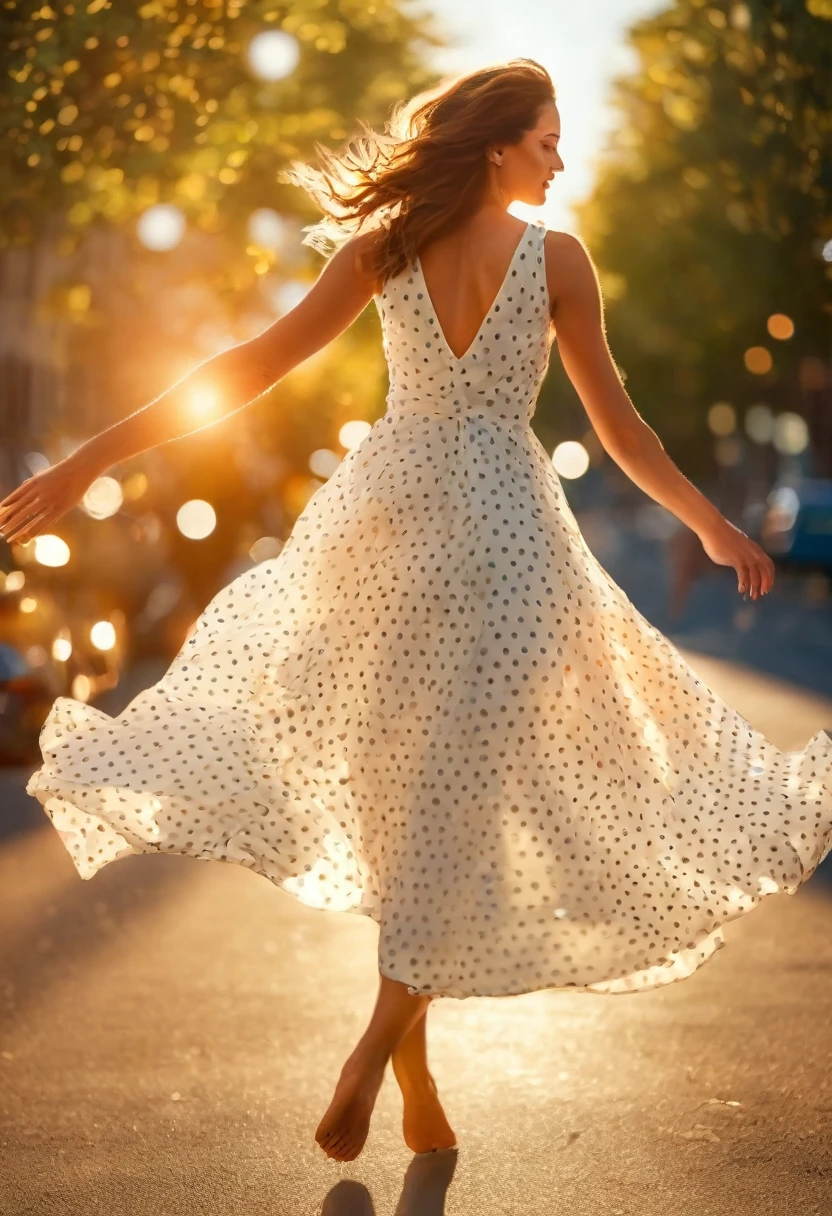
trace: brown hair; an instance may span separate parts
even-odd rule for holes
[[[359,119],[364,135],[353,136],[339,154],[316,142],[322,169],[297,161],[280,178],[305,189],[325,212],[325,218],[303,229],[308,234],[301,242],[327,254],[374,219],[369,228],[384,230],[385,236],[372,244],[364,263],[367,273],[380,282],[403,271],[425,242],[452,229],[478,206],[488,176],[484,149],[492,143],[515,144],[534,126],[542,104],[555,99],[554,85],[547,71],[533,59],[515,58],[503,64],[482,68],[395,105],[382,136]]]

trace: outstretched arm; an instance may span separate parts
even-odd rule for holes
[[[155,400],[82,444],[68,458],[26,480],[0,503],[0,533],[9,541],[25,542],[46,529],[81,499],[91,483],[108,468],[151,448],[213,425],[254,401],[300,363],[334,339],[355,320],[372,297],[374,286],[361,265],[366,242],[375,238],[372,232],[352,237],[334,253],[299,304],[256,337],[231,348],[203,362]],[[219,413],[208,423],[197,420],[191,403],[202,390],[208,390],[217,398]]]
[[[79,451],[86,449],[92,466],[100,472],[146,450],[204,428],[205,422],[195,423],[191,402],[206,388],[218,397],[220,414],[208,426],[250,404],[292,370],[339,335],[359,315],[372,296],[372,285],[360,272],[356,255],[364,237],[355,237],[341,246],[325,265],[319,277],[297,306],[255,337],[206,360],[151,403],[89,440]]]
[[[602,299],[597,273],[584,244],[571,234],[558,233],[556,248],[553,234],[547,234],[547,262],[551,255],[560,285],[553,313],[563,365],[583,404],[602,445],[632,481],[695,532],[709,557],[718,564],[734,566],[738,576],[738,590],[751,592],[753,599],[771,589],[775,570],[771,560],[760,547],[726,519],[717,509],[683,474],[667,454],[654,430],[640,417],[621,381],[606,339]]]

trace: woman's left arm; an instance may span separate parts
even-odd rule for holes
[[[751,592],[753,599],[770,590],[774,576],[774,563],[758,545],[737,528],[687,479],[667,454],[657,434],[638,413],[622,383],[606,339],[602,298],[597,272],[583,243],[569,233],[547,234],[547,261],[552,257],[559,285],[553,316],[563,365],[583,404],[602,445],[633,482],[695,532],[708,556],[717,564],[734,566],[738,576],[738,590]]]

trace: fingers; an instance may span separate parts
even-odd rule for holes
[[[2,526],[2,520],[12,514],[17,514],[18,510],[37,498],[37,488],[32,478],[22,483],[0,503],[0,526]]]
[[[0,508],[0,531],[7,540],[28,521],[38,509],[37,495],[29,491],[26,495],[17,500],[9,507],[9,499]]]
[[[29,539],[43,531],[49,517],[49,512],[43,509],[33,513],[29,511],[7,524],[0,524],[0,536],[9,543],[27,543]]]
[[[742,594],[748,594],[755,600],[769,591],[773,585],[775,569],[773,561],[760,550],[760,558],[747,564],[741,564],[736,567],[738,578],[738,591]]]

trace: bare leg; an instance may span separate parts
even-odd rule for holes
[[[412,1151],[421,1153],[454,1147],[457,1138],[449,1124],[439,1099],[434,1079],[428,1068],[426,1039],[427,1009],[402,1039],[392,1054],[391,1063],[404,1100],[403,1129],[405,1142]]]
[[[342,1068],[333,1098],[316,1131],[315,1139],[328,1156],[342,1161],[353,1160],[362,1149],[368,1133],[371,1116],[388,1062],[398,1043],[424,1013],[431,997],[409,995],[405,984],[380,976],[380,984],[375,1008],[367,1028]]]

